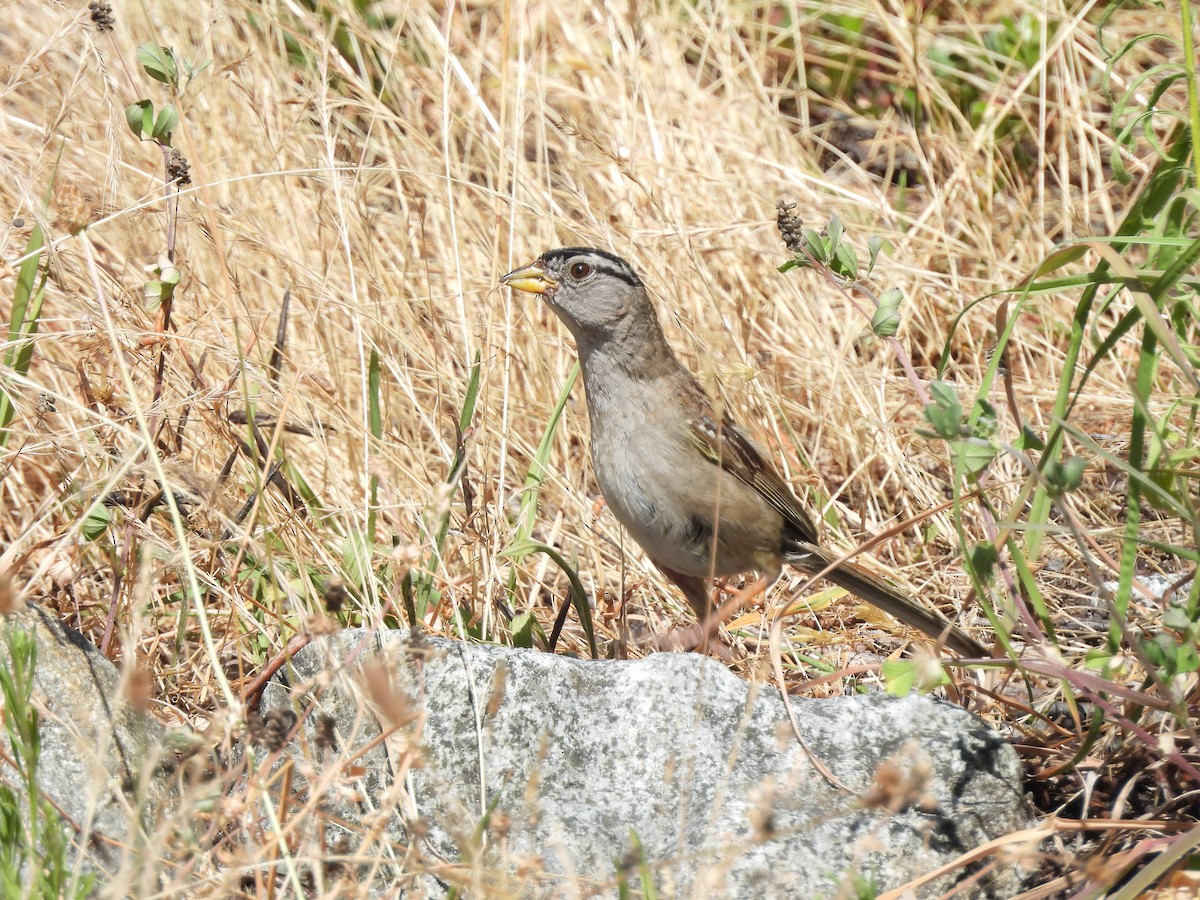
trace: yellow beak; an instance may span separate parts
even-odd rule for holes
[[[548,275],[541,267],[538,261],[527,266],[516,269],[501,277],[501,283],[517,290],[531,293],[542,294],[557,287],[557,281]]]

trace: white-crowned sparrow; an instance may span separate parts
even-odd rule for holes
[[[596,477],[610,510],[661,570],[681,588],[702,623],[711,613],[710,578],[757,570],[762,588],[774,581],[785,562],[811,574],[822,571],[837,557],[818,546],[814,521],[776,471],[727,415],[718,422],[709,398],[669,347],[643,283],[625,260],[599,249],[575,247],[547,251],[536,262],[504,275],[502,283],[520,291],[540,294],[573,334],[581,362],[591,426],[591,455]],[[886,582],[855,565],[843,563],[825,576],[910,626],[973,658],[986,655],[982,645]]]

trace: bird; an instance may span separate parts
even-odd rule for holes
[[[703,388],[670,347],[643,281],[627,261],[612,253],[587,246],[547,250],[536,261],[505,274],[500,283],[518,291],[539,295],[572,334],[581,366],[590,424],[590,455],[595,476],[608,508],[651,560],[682,592],[703,625],[715,611],[710,595],[712,579],[754,571],[759,576],[745,596],[765,590],[778,578],[785,563],[811,575],[825,572],[824,577],[963,656],[986,657],[984,646],[938,614],[918,604],[891,583],[846,560],[820,546],[814,520],[771,463],[743,433],[727,412],[718,412]]]

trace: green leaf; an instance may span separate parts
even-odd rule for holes
[[[522,494],[513,543],[521,546],[531,539],[535,527],[540,490],[553,444],[553,440],[572,389],[579,375],[580,367],[577,361],[567,375],[524,480],[524,490]],[[519,560],[521,555],[513,555],[514,559]]]
[[[889,288],[880,295],[880,308],[887,308],[887,310],[899,310],[901,301],[904,300],[904,292],[899,288]]]
[[[147,310],[155,310],[159,308],[171,298],[175,285],[170,282],[159,280],[144,283],[143,294]]]
[[[171,132],[179,125],[179,116],[173,105],[166,105],[158,114],[155,120],[151,136],[155,139],[165,144],[169,144]]]
[[[477,350],[475,356],[470,373],[459,421],[459,431],[464,432],[470,427],[474,414],[480,388],[481,370],[481,352]]]
[[[825,240],[818,232],[811,228],[806,227],[802,229],[803,242],[810,255],[818,262],[828,265],[829,259],[828,247]]]
[[[844,277],[853,280],[857,279],[859,270],[857,257],[853,249],[849,244],[841,243],[837,247],[833,254],[833,260],[837,272]]]
[[[1178,646],[1175,659],[1175,673],[1186,673],[1193,672],[1200,668],[1200,654],[1193,642],[1184,642]]]
[[[959,436],[962,424],[963,412],[954,387],[945,382],[937,381],[929,385],[933,401],[925,407],[924,416],[939,437],[946,439],[953,439]]]
[[[914,690],[917,680],[917,666],[912,660],[885,660],[882,665],[882,672],[888,693],[900,697],[906,696]]]
[[[781,273],[786,273],[794,269],[801,268],[807,265],[807,260],[800,260],[794,258],[780,265],[777,270]]]
[[[112,521],[112,514],[109,508],[101,504],[93,504],[86,514],[81,530],[84,537],[87,541],[94,541],[100,538],[105,533]]]
[[[901,317],[896,310],[879,307],[872,316],[871,323],[872,332],[878,337],[894,337],[898,332],[901,321]]]
[[[1087,466],[1087,461],[1081,456],[1072,456],[1062,461],[1051,460],[1045,467],[1045,476],[1050,493],[1056,497],[1076,490],[1082,483],[1083,476]]]
[[[1142,642],[1141,649],[1147,660],[1154,667],[1160,669],[1169,668],[1169,664],[1175,655],[1176,642],[1169,634],[1159,633],[1151,639]]]
[[[1153,639],[1142,641],[1140,648],[1148,663],[1155,669],[1159,670],[1160,677],[1169,679],[1178,675],[1194,671],[1200,666],[1200,657],[1191,641],[1180,643],[1171,635],[1165,632],[1156,634]]]
[[[136,58],[148,75],[160,82],[173,85],[178,82],[178,72],[172,48],[162,46],[154,42],[147,42],[138,46],[136,53]]]
[[[44,301],[47,270],[38,279],[38,270],[44,244],[44,237],[40,226],[35,225],[25,248],[25,259],[20,267],[11,302],[7,341],[9,345],[2,357],[4,365],[22,375],[28,372],[32,359],[33,344],[31,340],[39,328],[40,314]],[[5,447],[11,433],[6,429],[16,415],[16,407],[0,380],[0,448]]]
[[[1040,451],[1045,449],[1045,442],[1027,425],[1023,423],[1021,433],[1014,443],[1016,448],[1022,450],[1033,450]]]
[[[185,70],[189,80],[193,79],[204,71],[204,70],[212,65],[212,59],[206,59],[198,64],[194,64],[188,60],[182,60],[182,65]]]
[[[514,647],[529,648],[533,647],[533,636],[536,620],[531,612],[527,611],[514,616],[511,622],[510,629]]]
[[[879,304],[881,308],[899,309],[898,308],[903,299],[903,291],[898,288],[891,288],[881,293],[878,299]]]
[[[368,425],[371,436],[377,440],[382,440],[383,433],[381,387],[381,365],[377,348],[372,347],[368,365],[369,403]]]
[[[927,658],[910,660],[888,660],[883,663],[882,670],[887,691],[895,696],[903,696],[915,690],[925,693],[951,682],[945,670],[937,660]]]
[[[877,236],[871,236],[868,240],[867,244],[869,259],[867,267],[867,274],[871,273],[875,266],[879,253],[883,246],[883,240]]]
[[[999,555],[994,544],[988,541],[979,541],[973,548],[970,555],[971,565],[981,581],[989,582],[993,579],[995,568],[999,561]]]
[[[533,540],[528,540],[505,549],[500,554],[517,560],[534,552],[542,552],[551,558],[568,578],[572,602],[589,645],[593,660],[600,657],[585,589],[575,570],[555,548]]]
[[[1087,651],[1084,658],[1086,667],[1093,671],[1098,671],[1108,673],[1111,666],[1120,659],[1105,647],[1098,647]]]
[[[156,310],[161,304],[164,290],[167,288],[161,281],[155,280],[144,283],[143,290],[143,294],[146,307],[149,310]]]
[[[375,543],[371,541],[360,531],[355,530],[343,539],[342,552],[342,570],[348,583],[360,590],[364,590],[371,574]]]
[[[831,257],[836,256],[839,249],[842,245],[842,239],[844,232],[844,226],[839,216],[835,213],[831,215],[826,227],[826,233],[828,242],[827,247]]]
[[[643,900],[658,900],[657,889],[655,879],[655,872],[649,864],[648,856],[639,835],[634,828],[630,827],[629,832],[630,844],[633,856],[637,858]]]
[[[994,407],[987,399],[979,398],[977,402],[978,412],[972,430],[973,436],[982,439],[989,439],[995,436],[999,429],[998,417]]]
[[[125,112],[126,122],[136,138],[141,139],[149,135],[153,131],[154,113],[154,106],[150,100],[141,100],[126,107]]]
[[[1066,490],[1071,491],[1076,489],[1081,485],[1083,477],[1088,465],[1086,459],[1080,456],[1070,456],[1064,463]]]
[[[1050,253],[1040,264],[1013,287],[1013,291],[1018,291],[1025,287],[1030,286],[1037,280],[1071,263],[1085,255],[1088,249],[1087,244],[1072,244],[1057,249]]]
[[[975,478],[988,467],[997,454],[998,448],[992,443],[976,438],[958,441],[956,445],[962,461],[964,472],[970,477]]]
[[[881,337],[892,337],[897,333],[900,323],[898,308],[903,298],[903,291],[894,288],[882,293],[878,299],[878,306],[872,317],[871,324],[873,333]]]
[[[1186,612],[1182,607],[1176,606],[1171,606],[1164,612],[1162,621],[1163,627],[1175,631],[1182,632],[1186,632],[1190,630],[1192,623]]]

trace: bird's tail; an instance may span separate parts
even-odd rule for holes
[[[901,622],[944,644],[962,656],[977,658],[989,655],[983,645],[950,623],[939,614],[925,608],[886,581],[847,561],[822,576],[865,600]],[[821,572],[837,558],[814,544],[798,541],[785,553],[785,561],[812,575]]]

